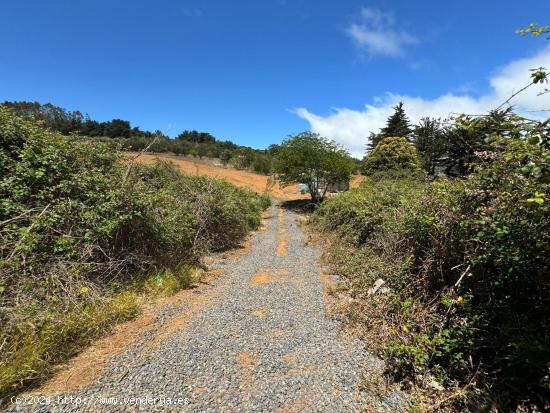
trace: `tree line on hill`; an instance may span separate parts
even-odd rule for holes
[[[129,121],[115,118],[109,121],[101,122],[91,119],[88,115],[77,110],[71,111],[54,105],[50,103],[42,104],[38,102],[16,101],[5,101],[1,105],[16,115],[26,119],[36,121],[46,129],[66,135],[76,135],[105,140],[115,140],[124,150],[141,151],[150,145],[151,141],[155,138],[155,143],[149,147],[150,152],[167,153],[173,153],[177,155],[187,155],[200,158],[217,158],[225,165],[230,165],[238,169],[249,169],[258,173],[267,174],[271,171],[272,157],[277,150],[278,145],[272,145],[265,150],[259,150],[244,146],[238,145],[228,140],[220,140],[209,133],[193,130],[184,130],[174,139],[167,136],[159,130],[153,132],[141,130],[138,126],[132,127]]]
[[[155,134],[148,131],[143,131],[138,127],[132,128],[129,121],[116,118],[106,122],[99,122],[91,119],[88,115],[78,111],[71,111],[54,105],[50,103],[42,104],[38,102],[16,101],[6,101],[1,104],[13,113],[21,117],[38,121],[44,128],[61,133],[65,135],[75,134],[92,137],[126,138],[135,137],[151,137]],[[160,133],[159,130],[154,133]]]

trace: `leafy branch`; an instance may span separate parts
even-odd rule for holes
[[[550,33],[550,25],[540,25],[540,26],[534,23],[531,23],[530,25],[522,29],[518,29],[516,32],[521,36],[532,35],[533,37],[537,37],[543,34]],[[548,38],[550,39],[550,35]]]

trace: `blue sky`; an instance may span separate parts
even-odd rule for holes
[[[310,0],[178,1],[29,0],[3,2],[0,14],[0,100],[35,100],[89,113],[92,118],[104,121],[115,117],[127,119],[144,129],[168,131],[171,136],[186,128],[209,131],[216,136],[255,147],[264,147],[298,131],[312,129],[337,140],[358,155],[370,130],[378,129],[396,101],[403,100],[413,120],[427,114],[444,115],[457,110],[484,110],[529,80],[527,67],[550,66],[550,40],[518,37],[513,31],[532,22],[550,24],[550,7],[542,7],[542,1],[328,1]],[[520,108],[531,109],[533,94],[517,102]],[[536,107],[547,103],[538,99]]]

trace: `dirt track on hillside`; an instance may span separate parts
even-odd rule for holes
[[[145,164],[154,164],[158,159],[172,162],[179,167],[182,172],[189,175],[205,175],[226,180],[237,186],[247,188],[258,193],[264,193],[268,192],[271,196],[278,198],[293,199],[299,199],[308,198],[308,195],[302,195],[298,190],[298,185],[293,185],[286,187],[281,187],[277,182],[272,188],[268,188],[268,176],[251,172],[216,166],[212,160],[198,160],[193,158],[164,154],[152,154],[146,153],[140,155],[137,159],[138,162]],[[349,184],[353,188],[357,187],[363,180],[363,176],[354,176]],[[131,153],[132,157],[138,153]]]
[[[172,162],[179,167],[182,172],[189,175],[204,175],[224,179],[237,186],[247,188],[258,193],[268,193],[277,198],[298,199],[307,197],[299,193],[297,184],[282,188],[277,182],[270,190],[268,187],[268,176],[240,170],[212,165],[209,161],[193,160],[192,158],[163,154],[149,154],[145,153],[138,157],[137,161],[144,164],[154,164],[158,159]]]

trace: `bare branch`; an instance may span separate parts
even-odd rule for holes
[[[7,256],[7,261],[9,261],[14,255],[17,250],[17,248],[24,240],[30,233],[36,223],[36,221],[34,221],[29,227],[25,233],[15,245],[12,250],[12,251],[8,257]],[[44,213],[48,210],[51,205],[51,203],[50,203],[46,205],[46,206],[41,212],[38,216],[37,219],[44,215]]]
[[[155,136],[147,146],[141,151],[132,158],[128,163],[128,164],[127,168],[123,176],[122,183],[124,184],[126,181],[136,160],[143,154],[147,152],[159,139],[160,138],[160,134],[158,132]]]
[[[535,84],[534,82],[530,82],[530,83],[511,95],[509,98],[495,109],[497,111],[510,102],[513,98],[521,93],[527,89]]]

